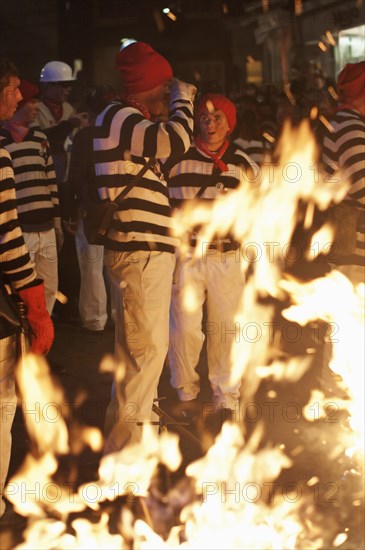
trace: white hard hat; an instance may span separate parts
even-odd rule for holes
[[[40,75],[40,82],[61,82],[74,81],[77,79],[73,74],[71,67],[67,64],[61,61],[49,61],[42,69]]]

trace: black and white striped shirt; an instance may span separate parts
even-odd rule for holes
[[[228,190],[237,188],[242,181],[251,184],[258,184],[259,169],[255,162],[234,143],[231,142],[221,159],[227,166],[228,170],[224,172],[214,173],[214,163],[212,159],[194,145],[189,150],[179,162],[172,166],[169,172],[168,182],[172,206],[179,207],[187,200],[195,199],[198,193],[204,187],[204,192],[200,195],[200,199],[212,200],[215,199]]]
[[[323,143],[323,161],[331,173],[335,173],[340,169],[342,178],[348,179],[351,183],[351,187],[348,194],[349,198],[355,201],[360,210],[359,220],[357,230],[357,234],[356,251],[350,262],[359,265],[364,265],[365,257],[365,119],[356,111],[348,109],[339,110],[331,122],[334,132],[326,132]]]
[[[17,211],[14,176],[11,158],[7,150],[0,146],[0,263],[1,275],[5,282],[9,282],[14,289],[21,289],[34,281],[36,277],[36,275],[27,250],[24,241],[18,218]]]
[[[95,171],[101,199],[114,199],[128,183],[131,175],[137,175],[149,158],[153,157],[157,159],[155,168],[147,171],[126,196],[121,206],[115,215],[105,245],[107,249],[121,251],[152,250],[174,252],[177,240],[170,235],[172,226],[171,211],[167,184],[162,173],[161,161],[172,156],[180,158],[190,146],[193,126],[192,101],[178,98],[170,106],[170,118],[165,124],[148,121],[137,108],[118,103],[112,103],[97,118],[93,145],[94,153]]]
[[[266,151],[264,146],[264,142],[260,140],[247,140],[240,137],[233,141],[237,145],[256,163],[261,166],[264,160],[265,155]]]
[[[42,231],[54,227],[54,218],[60,217],[58,192],[53,164],[48,141],[44,133],[32,127],[23,140],[15,143],[9,132],[3,128],[0,132],[0,143],[11,155],[14,171],[17,205],[19,221],[23,231]]]

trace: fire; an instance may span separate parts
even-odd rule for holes
[[[180,467],[182,458],[177,435],[164,432],[157,436],[150,425],[144,425],[142,441],[101,458],[98,479],[75,487],[64,480],[56,483],[59,456],[79,453],[85,444],[96,450],[102,448],[102,435],[94,428],[69,430],[64,417],[52,424],[42,417],[37,423],[33,415],[25,414],[27,429],[32,441],[31,452],[8,486],[8,496],[18,512],[29,518],[23,541],[17,548],[141,548],[201,548],[268,549],[291,548],[320,549],[324,545],[341,546],[348,538],[348,532],[320,514],[310,492],[322,482],[318,471],[296,485],[302,496],[298,499],[292,491],[280,492],[280,476],[292,469],[306,447],[300,442],[288,453],[285,444],[274,444],[260,421],[250,435],[241,416],[223,424],[221,432],[203,457],[188,465],[183,483],[162,494],[152,487],[159,464],[173,472]],[[316,320],[327,322],[330,328],[338,327],[338,341],[329,341],[329,365],[337,379],[336,393],[331,398],[348,416],[346,440],[332,449],[331,459],[336,460],[344,454],[354,461],[351,475],[361,475],[364,443],[363,398],[364,376],[363,287],[354,288],[346,277],[335,271],[305,283],[286,271],[293,261],[290,245],[299,217],[305,229],[311,228],[314,209],[325,210],[331,202],[341,202],[349,187],[347,181],[328,182],[318,177],[316,149],[306,122],[296,130],[287,125],[277,147],[278,164],[264,165],[260,173],[247,175],[238,190],[225,194],[210,207],[200,206],[180,212],[175,220],[175,232],[183,241],[180,253],[187,253],[190,232],[197,231],[196,256],[208,253],[207,243],[230,232],[243,244],[236,256],[246,281],[235,322],[240,334],[253,320],[262,331],[259,338],[241,339],[232,346],[232,379],[242,381],[242,405],[254,398],[262,380],[298,384],[309,369],[315,350],[308,346],[304,355],[286,355],[280,348],[280,339],[274,329],[275,304],[286,304],[282,314],[285,319],[304,327]],[[26,410],[47,410],[50,403],[62,403],[62,389],[55,385],[45,362],[30,355],[20,362],[17,371],[18,386]],[[332,228],[327,226],[314,233],[307,249],[300,251],[308,262],[316,260],[332,237]],[[328,402],[319,387],[302,410],[305,420],[313,422],[313,405],[319,410],[316,419],[328,415]],[[110,509],[122,499],[117,533],[110,533]],[[40,489],[24,500],[21,491],[22,484],[33,488],[37,482]],[[362,505],[363,497],[359,488],[351,496],[354,508]],[[98,522],[81,517],[84,511],[98,513]],[[186,307],[194,307],[193,291],[186,291]],[[269,400],[277,397],[277,390],[271,387],[267,394]],[[163,533],[158,523],[162,516],[168,526]],[[139,513],[130,503],[139,502]],[[166,517],[173,518],[174,524],[168,525]],[[117,372],[126,372],[122,364]]]
[[[349,417],[349,422],[357,451],[363,454],[364,446],[364,410],[361,404],[364,384],[365,344],[365,339],[363,331],[364,319],[364,285],[359,285],[355,290],[348,279],[338,271],[334,271],[326,277],[314,280],[304,285],[300,285],[294,281],[283,281],[282,285],[292,296],[294,304],[284,312],[285,317],[303,325],[315,319],[322,319],[330,322],[327,343],[332,346],[332,354],[329,365],[332,370],[339,376],[339,386],[347,395],[346,399],[337,398],[336,402],[340,408],[348,411]],[[317,392],[307,405],[305,411],[309,420],[312,403],[324,401]],[[321,416],[325,416],[325,409],[321,407]]]

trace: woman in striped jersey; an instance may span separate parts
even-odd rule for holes
[[[199,376],[196,371],[206,332],[207,339],[208,373],[213,392],[215,408],[235,410],[238,405],[239,385],[231,383],[231,349],[236,339],[234,318],[240,299],[244,283],[240,267],[240,245],[229,236],[219,241],[209,243],[198,259],[189,255],[178,260],[174,280],[171,306],[169,360],[171,371],[171,382],[182,402],[180,409],[183,414],[190,410],[198,410],[196,399],[200,390]],[[198,199],[210,202],[238,187],[241,182],[253,183],[258,172],[258,166],[235,144],[230,142],[229,135],[236,125],[236,106],[229,100],[220,94],[208,94],[200,100],[195,112],[195,119],[198,135],[194,144],[179,162],[170,169],[168,181],[172,204],[178,208],[186,202]],[[187,311],[184,305],[184,291],[187,286],[193,287],[197,301],[193,311]],[[205,301],[207,310],[206,331],[202,328],[203,308]],[[190,243],[193,249],[195,244],[193,235]]]
[[[141,422],[150,420],[153,400],[157,395],[157,386],[167,352],[169,331],[169,312],[176,240],[170,234],[171,221],[167,184],[162,174],[160,161],[174,155],[180,158],[190,146],[193,126],[193,101],[196,87],[176,80],[171,81],[173,73],[169,62],[145,43],[137,42],[129,45],[117,54],[117,67],[123,79],[124,95],[121,102],[112,103],[97,117],[94,142],[94,157],[96,178],[101,199],[113,199],[123,190],[131,175],[136,175],[151,157],[157,160],[129,192],[115,215],[105,243],[105,263],[115,290],[116,308],[116,354],[118,359],[129,358],[125,380],[125,405],[120,408],[119,422],[129,429],[132,443],[141,437]],[[119,426],[111,432],[106,445],[106,452],[120,448]],[[169,96],[170,114],[167,122],[152,122],[151,118],[159,116]]]
[[[356,248],[354,254],[347,256],[339,257],[340,270],[349,277],[354,284],[365,281],[364,275],[365,269],[365,138],[365,61],[353,64],[347,64],[338,76],[338,88],[341,103],[331,124],[333,131],[327,131],[323,141],[323,160],[331,173],[341,170],[341,177],[349,180],[351,185],[347,198],[358,208],[359,214],[356,238]]]
[[[25,246],[17,215],[13,166],[8,151],[0,146],[0,275],[3,282],[9,284],[13,290],[17,291],[27,306],[27,314],[28,320],[33,330],[33,336],[31,348],[34,353],[47,353],[52,345],[53,337],[53,326],[45,306],[44,286],[42,281],[36,279],[36,274]],[[0,480],[0,526],[10,525],[15,519],[11,514],[11,508],[5,513],[5,503],[3,499],[3,493],[8,472],[11,449],[11,429],[16,409],[17,399],[15,389],[14,371],[17,355],[17,335],[15,329],[4,316],[4,312],[0,311],[0,391],[1,435],[0,445],[1,451],[0,469],[1,473]],[[19,88],[20,81],[16,67],[8,60],[0,59],[0,121],[11,118],[15,111],[18,103],[22,98]]]

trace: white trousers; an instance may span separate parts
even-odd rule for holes
[[[103,330],[107,320],[107,296],[103,274],[104,247],[99,245],[90,245],[85,237],[82,220],[79,219],[75,240],[81,280],[79,302],[79,314],[84,327],[90,330]]]
[[[196,370],[206,333],[207,343],[208,374],[216,405],[234,408],[240,395],[238,384],[233,385],[230,379],[232,367],[231,350],[237,339],[237,328],[234,320],[243,290],[243,276],[240,270],[240,251],[224,252],[208,250],[208,254],[198,259],[187,257],[177,262],[172,293],[170,324],[170,343],[168,355],[171,373],[171,384],[177,391],[180,400],[188,401],[196,398],[200,390],[199,376]],[[206,300],[207,321],[204,333],[202,324],[203,318],[203,305]],[[189,307],[183,302],[186,290],[193,299]]]
[[[36,272],[38,278],[44,280],[45,289],[46,305],[48,313],[51,314],[55,303],[58,286],[58,261],[56,239],[54,228],[49,230],[41,232],[23,232],[24,239]]]
[[[117,359],[123,360],[127,349],[135,361],[136,365],[128,364],[124,381],[125,403],[119,406],[119,420],[127,426],[131,434],[131,442],[140,441],[142,427],[136,423],[151,420],[153,400],[157,397],[158,384],[168,350],[169,328],[169,314],[172,280],[175,263],[175,254],[154,251],[122,252],[105,251],[105,264],[109,272],[116,302],[116,328],[115,351]]]
[[[1,448],[0,475],[0,518],[5,511],[5,503],[3,498],[5,483],[9,468],[12,442],[11,430],[16,410],[17,400],[15,388],[14,371],[16,360],[16,344],[17,338],[15,334],[0,340],[0,411],[1,415],[0,422],[0,442]]]

